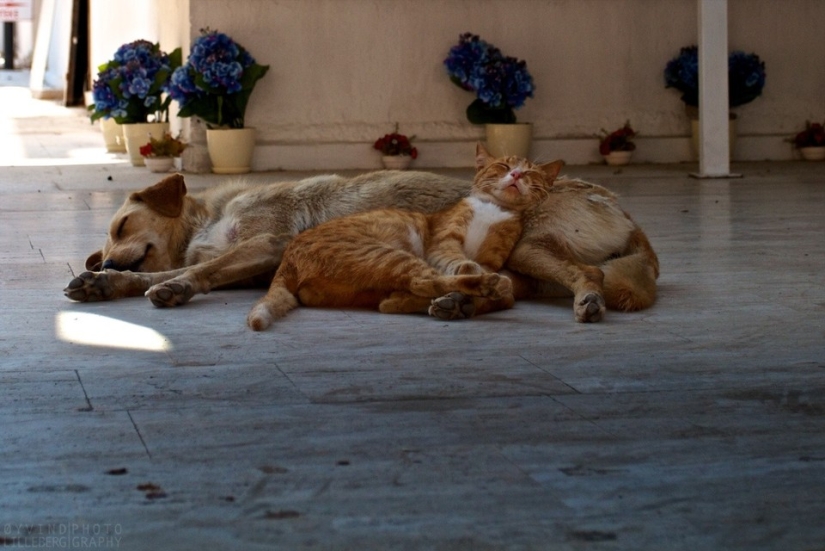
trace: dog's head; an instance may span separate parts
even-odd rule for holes
[[[186,191],[183,175],[175,174],[146,189],[131,194],[115,214],[111,222],[106,242],[102,250],[92,253],[86,260],[86,269],[93,271],[108,269],[123,271],[157,272],[170,270],[179,267],[180,260],[181,219]]]

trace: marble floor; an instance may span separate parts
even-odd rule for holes
[[[742,179],[695,180],[692,165],[643,165],[617,170],[599,166],[569,167],[568,174],[603,184],[621,195],[623,205],[646,230],[661,259],[659,300],[651,309],[630,315],[610,311],[602,324],[576,324],[569,299],[518,303],[513,310],[452,324],[416,316],[385,316],[365,311],[302,309],[262,334],[247,330],[244,319],[259,291],[212,292],[179,309],[158,309],[142,298],[95,304],[71,303],[61,291],[104,238],[109,218],[128,192],[154,182],[154,176],[103,150],[101,136],[77,111],[29,101],[10,87],[0,88],[0,102],[19,106],[0,117],[5,143],[0,154],[0,488],[0,545],[11,547],[73,546],[112,549],[393,549],[824,550],[825,534],[825,163],[752,163],[734,166]],[[201,189],[220,179],[213,175],[186,175],[188,186]],[[295,173],[251,174],[261,180],[293,178]]]

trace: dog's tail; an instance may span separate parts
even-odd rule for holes
[[[247,323],[250,328],[256,331],[261,331],[266,329],[271,325],[274,320],[284,317],[290,311],[298,306],[298,302],[296,298],[293,294],[287,287],[285,279],[281,275],[276,275],[273,280],[266,295],[257,302],[248,315],[247,319]]]
[[[659,275],[659,264],[658,259],[646,236],[641,229],[637,228],[630,236],[627,249],[624,255],[609,260],[600,266],[604,273],[604,297],[608,308],[624,311],[634,311],[644,309],[652,305],[656,299],[656,280]]]

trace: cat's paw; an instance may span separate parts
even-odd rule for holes
[[[483,274],[485,271],[479,264],[471,260],[467,260],[465,261],[461,261],[454,265],[454,271],[455,275],[470,275]]]
[[[604,298],[600,295],[596,293],[588,293],[582,298],[576,297],[574,308],[574,312],[577,322],[587,323],[598,322],[602,320],[606,308]]]
[[[513,287],[512,282],[509,277],[504,276],[500,276],[500,279],[495,288],[495,293],[490,298],[497,299],[501,299],[513,295]]]
[[[459,292],[451,292],[444,296],[432,300],[431,304],[428,310],[429,315],[442,320],[452,320],[463,319],[471,317],[475,314],[475,305],[472,297]]]
[[[265,304],[258,303],[252,308],[247,317],[247,324],[253,331],[262,331],[271,326],[274,320],[273,319],[272,313]]]
[[[495,273],[488,273],[481,276],[480,295],[486,297],[493,299],[500,299],[512,294],[513,290],[511,280],[505,276]]]

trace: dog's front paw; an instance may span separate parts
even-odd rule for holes
[[[429,315],[442,320],[452,320],[470,318],[475,314],[475,305],[472,297],[459,292],[451,292],[446,295],[432,300],[431,304],[428,310]]]
[[[93,302],[109,300],[113,298],[114,290],[112,285],[106,272],[89,272],[87,271],[72,279],[64,291],[65,296],[72,300],[80,302]]]
[[[193,297],[194,291],[191,284],[183,282],[178,282],[171,280],[153,286],[147,290],[145,294],[155,307],[170,307],[184,305]]]
[[[580,299],[576,297],[574,308],[574,312],[577,322],[589,323],[602,321],[605,311],[605,302],[603,297],[596,293],[589,293]]]

